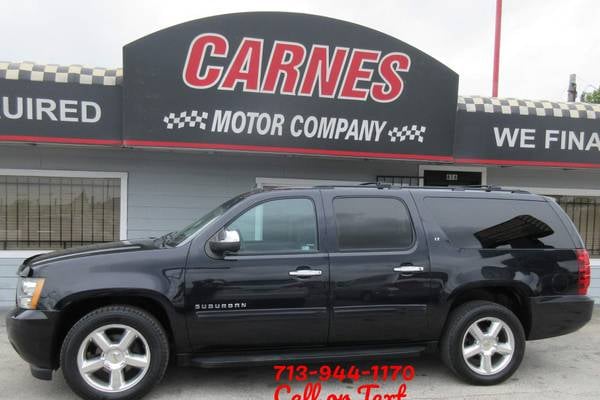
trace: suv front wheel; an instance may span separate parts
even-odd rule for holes
[[[499,383],[507,379],[516,371],[522,360],[525,349],[525,336],[523,328],[518,318],[507,308],[499,304],[485,301],[473,301],[464,304],[453,310],[449,317],[444,335],[440,345],[441,356],[445,364],[458,376],[471,383],[481,385],[491,385]]]
[[[140,309],[127,306],[108,306],[96,310],[86,315],[75,324],[68,333],[61,348],[61,366],[65,379],[74,392],[83,398],[97,400],[102,399],[129,400],[139,398],[148,392],[164,375],[168,363],[169,347],[164,330],[159,322],[151,315]]]

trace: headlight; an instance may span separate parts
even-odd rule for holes
[[[44,283],[44,278],[21,278],[18,283],[17,292],[17,303],[18,307],[26,309],[36,309],[37,307]]]

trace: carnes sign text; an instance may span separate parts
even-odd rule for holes
[[[378,50],[374,50],[343,47],[332,47],[321,44],[313,44],[309,49],[302,43],[276,40],[268,46],[262,38],[244,37],[235,50],[227,37],[216,33],[205,33],[198,36],[191,42],[183,72],[183,79],[187,86],[196,89],[206,89],[215,87],[219,90],[233,91],[240,90],[247,92],[321,97],[363,101],[369,98],[377,102],[386,103],[396,101],[403,92],[404,84],[402,74],[410,71],[411,59],[407,54],[400,52],[383,53]],[[216,58],[227,58],[227,67],[212,64]],[[267,51],[269,55],[266,67],[262,65],[263,55]]]

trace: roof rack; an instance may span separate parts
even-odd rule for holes
[[[393,185],[390,183],[381,182],[377,181],[378,182],[365,182],[358,185],[361,186],[369,186],[373,185],[377,187],[378,189],[391,188]]]
[[[530,192],[525,190],[519,189],[514,189],[504,188],[500,186],[492,185],[465,185],[461,186],[448,186],[456,189],[454,190],[466,190],[479,189],[484,190],[487,192],[497,191],[501,191],[515,193],[527,194],[531,194]]]
[[[505,192],[523,194],[531,194],[531,192],[525,190],[505,188],[495,185],[461,185],[439,186],[419,186],[397,185],[391,183],[381,182],[366,182],[354,185],[317,185],[316,188],[347,188],[374,187],[381,190],[386,189],[410,189],[433,190],[450,190],[455,191],[478,190],[489,192]]]

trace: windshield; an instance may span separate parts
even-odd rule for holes
[[[190,238],[203,229],[214,220],[226,212],[230,208],[244,199],[251,193],[246,193],[235,197],[225,202],[213,210],[191,224],[181,230],[170,233],[161,237],[163,239],[164,243],[170,246],[176,246]]]

